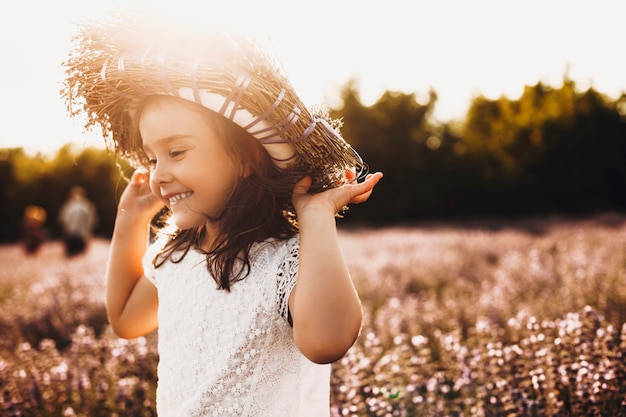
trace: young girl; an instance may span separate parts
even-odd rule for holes
[[[338,245],[335,216],[349,204],[365,202],[383,174],[364,174],[364,164],[323,115],[309,114],[273,63],[252,43],[230,37],[183,38],[160,29],[144,38],[126,29],[137,26],[122,22],[118,26],[94,25],[83,28],[77,49],[66,62],[68,77],[65,94],[70,104],[81,102],[92,124],[99,123],[119,153],[138,166],[121,197],[108,260],[106,304],[111,327],[121,337],[134,338],[158,329],[160,359],[158,369],[157,409],[159,416],[328,416],[330,363],[342,357],[357,338],[361,323],[361,305]],[[165,225],[151,239],[149,225]],[[165,219],[154,216],[165,211]]]

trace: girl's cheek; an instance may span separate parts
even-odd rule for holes
[[[161,195],[159,187],[151,180],[150,179],[149,185],[151,192],[156,196],[161,199],[162,199],[162,195]]]

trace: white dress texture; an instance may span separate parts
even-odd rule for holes
[[[169,260],[155,270],[152,260],[166,240],[162,237],[150,246],[143,259],[144,273],[158,289],[158,347],[159,357],[156,405],[158,417],[225,416],[284,417],[329,417],[330,365],[313,364],[298,350],[293,340],[292,329],[287,320],[289,295],[296,282],[299,256],[299,236],[283,241],[271,240],[253,245],[250,254],[251,270],[246,278],[231,285],[231,291],[220,290],[208,271],[204,254],[191,249],[181,262],[174,263]]]

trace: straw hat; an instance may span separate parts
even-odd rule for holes
[[[360,178],[367,173],[366,164],[338,132],[339,123],[329,118],[325,111],[311,112],[301,101],[280,68],[256,42],[226,33],[172,31],[154,22],[139,21],[127,16],[110,22],[82,25],[75,39],[75,48],[63,64],[67,75],[62,93],[71,115],[85,112],[88,119],[86,128],[99,125],[108,145],[136,166],[141,165],[145,158],[139,145],[133,141],[131,115],[133,104],[143,97],[156,94],[164,94],[182,98],[201,105],[231,120],[246,130],[263,145],[278,167],[313,176],[312,193],[333,187],[343,182],[346,169],[354,169]]]

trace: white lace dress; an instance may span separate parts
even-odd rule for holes
[[[289,294],[296,282],[300,239],[296,236],[287,241],[271,241],[255,244],[251,252],[251,272],[244,280],[234,283],[230,292],[219,290],[207,270],[205,256],[192,250],[180,263],[167,262],[156,270],[152,265],[153,256],[163,244],[162,240],[150,246],[144,257],[144,274],[157,286],[159,299],[159,315],[158,346],[160,358],[158,368],[157,411],[159,417],[222,416],[286,417],[295,416],[329,416],[330,365],[317,365],[305,358],[296,347],[292,335],[292,330],[287,321],[287,302]]]

